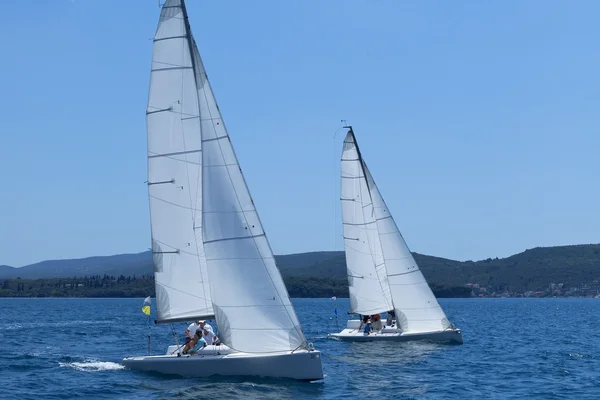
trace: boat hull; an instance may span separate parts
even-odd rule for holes
[[[338,333],[330,334],[328,337],[346,341],[359,342],[386,341],[396,341],[398,342],[423,340],[439,342],[446,342],[456,344],[463,344],[462,334],[460,329],[450,329],[442,331],[432,332],[421,332],[417,333],[403,332],[398,331],[390,332],[375,333],[367,335],[355,329],[345,329]]]
[[[127,357],[122,362],[126,367],[134,370],[189,377],[234,376],[285,378],[307,381],[311,381],[323,379],[321,356],[319,351],[298,350],[294,352],[259,354],[246,353],[229,350],[222,352],[211,349],[205,349],[194,355],[183,355],[171,354],[156,356],[149,356]],[[212,348],[215,346],[206,346]]]

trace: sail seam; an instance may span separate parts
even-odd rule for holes
[[[181,155],[201,152],[201,149],[195,149],[197,150],[192,150],[176,152],[168,153],[155,153],[151,155],[148,155],[148,158],[165,157],[167,157],[177,155]]]
[[[240,165],[237,163],[225,163],[227,164],[209,165],[204,165],[203,167],[207,168],[211,168],[228,167]]]
[[[407,272],[393,274],[389,274],[386,276],[391,277],[392,277],[404,275],[410,274],[415,272],[419,271],[419,269],[415,269],[417,270],[414,270]]]
[[[201,300],[208,300],[204,297],[201,297],[194,294],[183,291],[170,286],[165,284],[158,281],[156,281],[156,284],[163,287],[168,288],[174,291],[194,297]]]
[[[191,66],[176,66],[178,67],[159,68],[155,69],[151,69],[151,72],[172,71],[170,70],[180,70],[193,69],[193,67]]]
[[[257,212],[254,210],[240,210],[236,211],[202,211],[206,214],[217,214],[221,213],[226,214],[235,214],[240,213],[240,214],[252,212]]]
[[[212,240],[204,241],[204,244],[226,241],[234,240],[253,239],[258,237],[265,236],[265,233],[261,233],[263,234],[248,236],[243,236],[227,238],[217,239]],[[263,257],[259,258],[262,259],[262,258]]]
[[[376,221],[371,221],[373,222],[361,223],[352,223],[344,222],[342,223],[348,225],[353,226],[362,226],[376,224]]]
[[[390,282],[389,285],[392,286],[414,286],[421,285],[423,284],[428,285],[427,281],[425,280],[424,280],[420,282],[404,283],[396,283]]]
[[[228,135],[223,135],[225,136],[214,137],[216,138],[204,139],[203,138],[202,143],[223,139],[228,137]],[[219,118],[209,118],[208,121],[213,121]]]
[[[149,197],[177,207],[184,209],[193,209],[197,211],[198,211],[197,209],[190,207],[183,206],[169,201],[161,198],[154,195],[149,195]]]

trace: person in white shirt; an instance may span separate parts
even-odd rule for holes
[[[207,324],[206,321],[200,320],[202,321],[198,321],[199,323],[199,327],[202,331],[202,336],[208,345],[212,345],[218,342],[218,337],[215,335],[211,325]]]
[[[203,321],[198,320],[193,323],[189,325],[185,332],[186,337],[185,342],[185,344],[188,344],[194,336],[197,330],[200,329],[200,326]]]

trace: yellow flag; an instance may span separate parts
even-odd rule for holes
[[[142,308],[142,312],[147,315],[150,315],[151,309],[150,305],[151,303],[150,297],[148,297],[144,300],[144,304]]]

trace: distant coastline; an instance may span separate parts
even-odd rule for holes
[[[155,296],[154,276],[113,276],[96,276],[72,278],[32,279],[8,279],[0,280],[0,298],[140,298],[148,296]],[[429,285],[437,298],[444,298],[537,297],[596,297],[595,293],[599,288],[567,289],[564,293],[558,285],[551,285],[547,291],[542,291],[526,293],[486,293],[486,289],[478,285],[468,284],[461,287],[452,287],[434,283]],[[329,298],[334,296],[340,298],[348,298],[348,286],[345,278],[300,277],[289,277],[283,279],[291,298]]]
[[[0,280],[0,298],[14,297],[47,298],[137,298],[149,296],[155,297],[154,277],[150,276],[113,276],[106,275],[66,279],[62,278],[44,279],[10,279]],[[348,287],[346,279],[307,277],[291,277],[284,280],[291,298],[327,298],[335,296],[341,298],[348,298]],[[471,291],[463,287],[449,287],[434,285],[432,288],[437,297],[471,297]]]
[[[476,261],[459,261],[413,253],[414,258],[437,297],[600,297],[600,244],[586,244],[551,247],[538,247],[504,258],[492,258]],[[46,261],[18,268],[0,265],[0,297],[144,297],[154,292],[154,283],[146,280],[153,277],[152,255],[147,251],[141,253]],[[344,251],[323,251],[275,256],[276,260],[291,297],[348,297],[348,292]],[[104,277],[112,277],[109,282]]]

